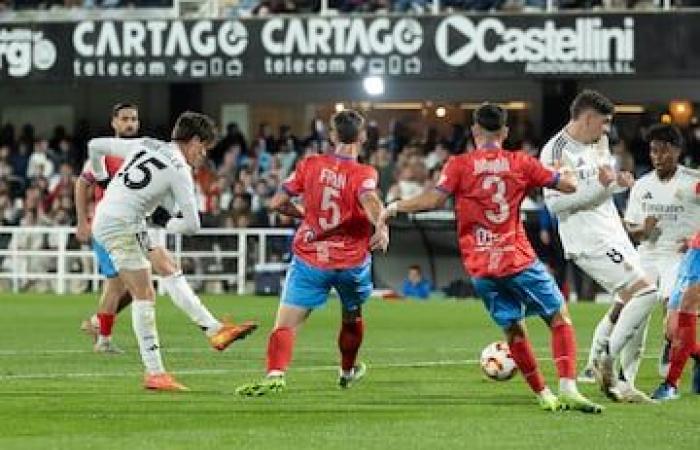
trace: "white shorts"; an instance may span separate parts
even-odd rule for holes
[[[657,284],[659,291],[663,298],[669,298],[672,292],[678,276],[678,272],[683,255],[679,253],[666,256],[653,256],[642,255],[642,266],[646,274]]]
[[[639,254],[630,241],[615,241],[601,247],[599,251],[574,257],[573,262],[611,294],[646,276],[642,266]]]
[[[145,227],[139,224],[135,225],[103,218],[103,220],[95,220],[92,231],[94,240],[106,250],[113,264],[118,272],[122,270],[135,270],[150,269],[151,265],[147,256],[149,251],[153,248],[151,240]]]

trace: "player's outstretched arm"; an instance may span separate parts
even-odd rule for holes
[[[76,237],[80,242],[85,243],[89,241],[91,233],[90,226],[88,219],[88,208],[91,185],[82,174],[78,178],[75,184],[74,190],[77,224]]]
[[[449,196],[447,192],[437,188],[434,188],[426,191],[414,197],[397,201],[387,206],[386,210],[386,214],[391,217],[400,212],[409,213],[431,210],[439,208],[443,206]]]
[[[385,215],[385,208],[375,189],[365,192],[360,195],[359,200],[368,218],[375,228],[375,231],[370,240],[370,250],[381,250],[386,252],[389,242],[389,230],[383,218]]]
[[[274,195],[268,202],[268,208],[273,211],[279,212],[281,214],[296,218],[303,219],[304,215],[304,210],[302,205],[293,202],[291,196],[286,191],[282,190]]]

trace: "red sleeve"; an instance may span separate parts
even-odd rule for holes
[[[304,191],[304,174],[305,160],[300,160],[297,164],[294,170],[282,184],[282,189],[287,192],[290,196],[297,196],[301,195]]]
[[[527,174],[530,187],[553,187],[558,183],[559,177],[559,173],[546,167],[537,159],[529,155],[524,155],[524,163],[525,173]]]
[[[460,174],[458,160],[456,157],[452,156],[447,161],[443,168],[439,179],[435,188],[447,194],[454,194],[459,185],[460,179]]]
[[[357,188],[356,194],[358,198],[363,194],[367,192],[376,191],[378,184],[378,174],[375,168],[370,166],[363,166],[363,170],[358,178]]]

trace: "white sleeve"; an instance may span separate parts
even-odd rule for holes
[[[91,139],[88,143],[88,154],[89,158],[95,178],[99,181],[107,179],[109,177],[104,161],[104,157],[110,155],[125,158],[133,151],[136,140],[130,139],[111,138],[103,137]]]
[[[201,227],[194,186],[192,176],[189,172],[189,167],[184,168],[176,171],[176,176],[171,185],[175,201],[180,208],[182,214],[182,218],[172,218],[167,222],[166,229],[171,232],[185,234],[195,234]]]
[[[624,218],[624,221],[630,224],[637,225],[641,225],[644,221],[645,217],[643,216],[643,212],[641,206],[640,189],[636,183],[631,189],[630,196]]]
[[[611,197],[616,187],[616,183],[612,183],[606,189],[596,178],[587,182],[579,181],[576,192],[569,194],[565,194],[553,189],[544,188],[545,203],[551,212],[558,215],[564,213],[572,213],[578,210],[590,208],[599,204]],[[552,168],[557,166],[574,170],[573,164],[565,157],[555,160],[552,150],[552,146],[548,145],[543,149],[540,158],[541,162],[546,166]],[[565,156],[564,150],[561,156]]]
[[[612,183],[606,188],[596,179],[589,183],[581,183],[580,181],[576,192],[571,194],[563,194],[557,191],[549,190],[545,193],[545,202],[548,208],[555,214],[568,213],[573,213],[579,210],[588,209],[596,206],[602,203],[611,197],[617,187],[616,183]]]

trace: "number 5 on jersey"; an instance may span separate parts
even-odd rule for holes
[[[326,212],[330,212],[330,218],[323,217],[319,218],[319,225],[323,231],[327,231],[336,227],[339,225],[341,217],[340,207],[336,200],[341,198],[339,190],[329,186],[325,186],[322,193],[321,207],[321,211]]]

